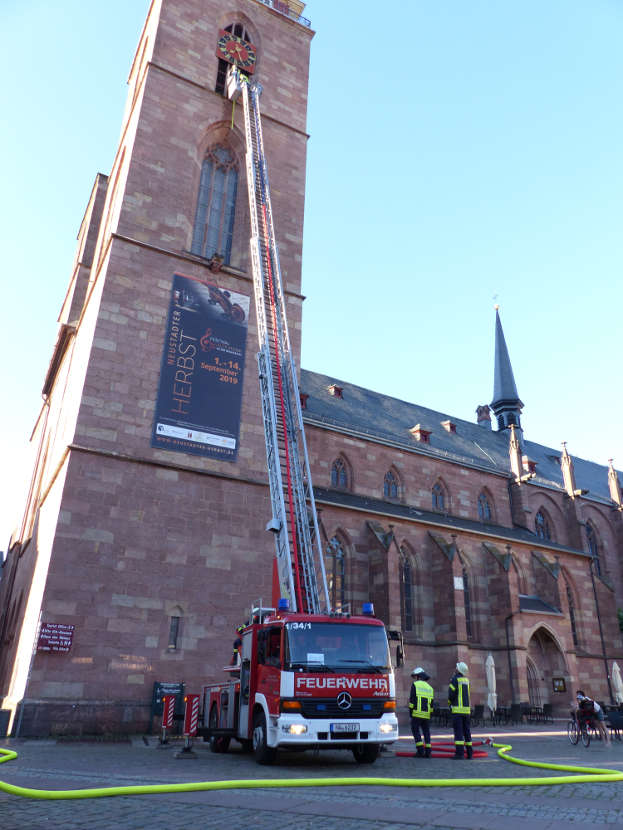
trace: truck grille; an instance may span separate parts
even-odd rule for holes
[[[301,700],[301,712],[302,716],[309,719],[320,718],[380,718],[384,711],[383,706],[384,701],[376,699],[353,699],[351,707],[346,710],[340,709],[335,698],[324,699],[317,698]]]

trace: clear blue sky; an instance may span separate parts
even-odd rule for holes
[[[498,302],[524,413],[525,437],[556,448],[565,439],[572,454],[623,468],[621,356],[623,140],[623,4],[618,0],[527,0],[519,4],[486,0],[399,0],[392,3],[310,0],[305,11],[317,33],[312,43],[303,288],[305,294],[303,367],[473,421],[475,406],[491,401],[493,386],[494,302]],[[76,0],[3,0],[0,24],[0,67],[3,79],[2,176],[2,335],[0,436],[3,470],[0,498],[0,549],[5,548],[21,499],[21,447],[30,434],[40,403],[40,392],[56,336],[56,318],[66,290],[79,226],[95,173],[110,170],[119,133],[129,67],[148,5],[147,0],[88,3]]]

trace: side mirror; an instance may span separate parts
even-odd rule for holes
[[[396,664],[398,668],[403,667],[405,660],[405,656],[403,647],[399,644],[396,649]]]

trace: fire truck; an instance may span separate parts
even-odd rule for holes
[[[372,603],[364,603],[360,615],[351,615],[346,608],[331,608],[307,452],[295,363],[290,346],[278,252],[274,232],[267,167],[264,153],[259,101],[262,86],[243,75],[233,61],[227,76],[227,95],[233,101],[242,100],[245,126],[247,179],[251,224],[251,256],[259,342],[258,365],[272,515],[265,528],[275,536],[272,606],[258,601],[252,606],[238,646],[235,664],[224,668],[228,678],[203,687],[203,735],[215,752],[226,752],[232,739],[239,741],[262,765],[274,762],[278,749],[349,749],[358,763],[374,763],[382,746],[398,739],[394,677],[387,634],[382,621],[374,617]]]

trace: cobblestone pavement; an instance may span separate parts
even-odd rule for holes
[[[70,830],[180,830],[186,828],[241,830],[272,830],[280,826],[305,830],[376,830],[499,830],[544,830],[579,825],[595,828],[623,826],[623,782],[528,787],[400,788],[376,786],[240,790],[149,795],[66,801],[46,801],[16,797],[0,792],[0,826],[5,830],[35,830],[59,828]],[[17,750],[19,759],[0,765],[0,780],[36,789],[64,789],[238,779],[257,779],[374,777],[393,778],[502,778],[543,777],[560,773],[521,766],[501,760],[491,748],[487,759],[459,762],[448,759],[419,760],[394,755],[394,750],[413,750],[413,741],[404,739],[387,751],[373,766],[357,765],[349,752],[281,754],[276,766],[260,767],[234,744],[226,755],[213,754],[201,741],[194,744],[196,760],[176,760],[177,745],[161,750],[152,736],[147,745],[140,735],[130,743],[119,744],[0,739],[0,746]],[[513,754],[523,759],[623,770],[623,743],[571,747],[559,724],[553,728],[491,733],[497,742],[513,744]],[[448,731],[433,736],[447,741]]]

